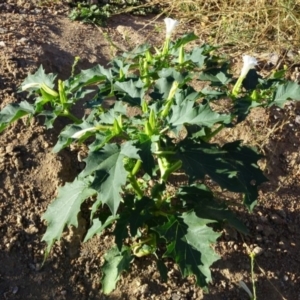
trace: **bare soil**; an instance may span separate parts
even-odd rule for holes
[[[247,144],[255,146],[266,156],[260,163],[269,181],[261,187],[259,203],[252,214],[232,203],[237,200],[228,198],[238,215],[247,225],[251,232],[250,236],[242,236],[230,228],[225,229],[216,246],[221,258],[213,267],[213,281],[210,286],[210,294],[205,294],[193,284],[193,278],[182,280],[178,269],[170,262],[169,282],[163,284],[150,258],[136,259],[132,266],[132,271],[122,277],[115,292],[108,296],[101,295],[99,266],[103,263],[103,254],[113,238],[108,233],[104,236],[96,237],[87,243],[81,244],[88,221],[82,215],[78,229],[66,232],[62,241],[56,245],[45,265],[41,268],[45,245],[41,240],[46,228],[41,218],[48,205],[56,195],[58,186],[73,180],[83,166],[77,159],[78,149],[66,149],[55,155],[51,150],[56,141],[60,129],[66,124],[64,120],[57,121],[54,129],[46,131],[37,118],[27,124],[22,120],[11,126],[0,136],[0,299],[170,299],[174,300],[193,299],[215,300],[224,299],[248,299],[247,294],[237,286],[241,279],[251,287],[250,259],[247,252],[254,249],[261,254],[256,259],[255,273],[258,299],[300,299],[300,154],[300,108],[291,102],[284,109],[254,110],[249,118],[234,131],[227,130],[220,138],[241,139]],[[9,103],[22,101],[25,95],[17,92],[19,85],[29,72],[33,72],[42,64],[47,72],[53,72],[63,79],[69,76],[75,56],[81,56],[77,71],[99,64],[106,65],[112,57],[120,51],[131,48],[146,41],[157,44],[163,39],[163,21],[151,18],[120,15],[110,19],[105,29],[70,21],[66,16],[68,8],[63,6],[41,7],[30,1],[0,0],[0,109]],[[79,106],[74,113],[80,117],[85,113]],[[181,30],[187,30],[182,25]]]

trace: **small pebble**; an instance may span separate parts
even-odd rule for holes
[[[18,292],[18,287],[16,286],[12,289],[12,293],[15,294]]]
[[[263,226],[259,224],[259,225],[256,226],[256,229],[258,232],[262,232],[263,230]]]
[[[259,255],[260,255],[264,252],[263,248],[262,248],[258,246],[257,246],[253,249],[253,253],[258,256]]]
[[[279,215],[273,214],[271,215],[271,219],[274,223],[279,225],[284,223],[283,219],[278,216]]]

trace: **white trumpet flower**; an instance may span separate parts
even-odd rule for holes
[[[162,53],[159,52],[159,55],[167,55],[169,50],[169,44],[172,33],[173,32],[175,28],[179,23],[178,21],[171,18],[165,18],[164,21],[166,25],[166,37],[163,48]]]
[[[91,131],[95,131],[96,129],[96,127],[92,127],[84,129],[83,129],[77,132],[71,136],[71,138],[78,139],[82,137],[85,133]]]
[[[171,35],[175,28],[179,23],[178,21],[171,18],[165,18],[164,21],[166,25],[166,39],[170,39]]]
[[[243,63],[244,63],[242,68],[241,73],[232,91],[232,95],[235,96],[237,96],[239,92],[243,81],[246,77],[249,71],[257,65],[257,59],[248,55],[244,55],[243,58]]]
[[[243,58],[243,63],[244,63],[241,71],[241,75],[240,76],[244,78],[246,77],[250,69],[255,68],[258,62],[257,62],[256,58],[252,57],[248,55],[244,55]]]
[[[31,88],[39,88],[41,87],[41,83],[29,83],[24,85],[21,87],[22,92],[23,91],[25,91]]]

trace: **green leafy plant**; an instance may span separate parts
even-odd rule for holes
[[[90,4],[89,2],[81,1],[75,1],[77,6],[70,11],[69,18],[72,20],[77,20],[86,23],[90,23],[102,26],[106,25],[107,18],[114,14],[129,12],[133,14],[139,15],[143,15],[157,13],[159,12],[159,5],[157,4],[149,3],[145,0],[111,0],[104,2],[107,4]],[[74,2],[70,5],[74,6]]]
[[[101,7],[95,4],[91,5],[87,3],[78,3],[77,7],[73,9],[72,10],[69,15],[70,20],[78,20],[84,23],[90,23],[95,24],[100,26],[104,26],[106,23],[107,18],[111,15],[108,4]]]
[[[247,229],[227,206],[225,200],[214,192],[216,187],[243,195],[242,202],[251,211],[257,202],[259,185],[267,180],[256,163],[262,157],[256,150],[238,141],[218,144],[217,134],[224,128],[235,126],[246,118],[252,108],[257,107],[283,106],[287,99],[300,99],[300,85],[283,79],[283,72],[275,72],[268,78],[263,78],[255,72],[256,59],[245,57],[245,64],[241,73],[243,80],[233,78],[226,58],[216,55],[216,47],[205,44],[194,48],[190,51],[185,51],[185,45],[198,39],[192,32],[172,43],[171,34],[178,22],[166,19],[167,33],[165,42],[161,49],[143,45],[114,59],[108,68],[98,65],[73,75],[67,80],[57,80],[55,75],[46,73],[41,66],[35,74],[27,77],[20,87],[20,91],[27,91],[34,100],[10,104],[0,112],[0,132],[17,119],[24,117],[41,116],[47,128],[51,128],[58,117],[68,117],[71,123],[63,129],[52,151],[57,152],[73,143],[84,143],[88,145],[88,154],[85,160],[86,166],[74,181],[59,188],[58,196],[49,206],[43,217],[47,222],[47,230],[43,238],[47,244],[45,260],[55,242],[60,239],[66,226],[78,226],[77,216],[84,201],[92,203],[90,209],[90,226],[85,237],[85,242],[111,228],[116,242],[107,252],[102,270],[102,291],[109,294],[114,288],[122,272],[129,269],[133,260],[148,255],[153,257],[163,280],[167,279],[166,260],[171,259],[178,265],[183,277],[194,275],[197,285],[205,289],[211,278],[210,267],[218,258],[212,246],[220,235],[216,230],[226,223],[246,235]],[[80,120],[71,113],[74,103],[93,94],[86,103],[92,113]],[[107,108],[106,99],[114,98],[114,104]],[[180,174],[182,181],[174,180]]]

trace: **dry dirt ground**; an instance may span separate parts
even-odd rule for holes
[[[260,163],[270,181],[261,187],[259,204],[252,215],[237,207],[237,212],[252,233],[244,238],[229,228],[224,231],[215,248],[223,256],[213,267],[213,281],[210,286],[210,294],[205,294],[193,284],[193,279],[182,280],[178,271],[170,262],[169,283],[161,283],[151,259],[140,259],[133,262],[132,271],[122,277],[115,292],[108,296],[101,295],[99,291],[99,266],[102,262],[102,256],[111,238],[109,234],[96,238],[85,244],[78,244],[85,231],[86,221],[82,217],[79,230],[67,232],[63,241],[55,246],[45,266],[41,268],[45,244],[40,241],[46,229],[41,217],[47,206],[55,196],[57,187],[73,179],[81,168],[76,150],[67,149],[56,155],[50,151],[57,140],[58,129],[65,125],[62,120],[56,123],[56,129],[46,131],[36,118],[28,125],[21,121],[9,127],[0,137],[0,299],[137,299],[202,299],[209,300],[232,299],[248,299],[247,294],[237,286],[240,279],[251,285],[250,261],[246,251],[255,249],[262,254],[257,256],[255,269],[258,299],[284,299],[293,300],[300,299],[300,214],[300,140],[299,109],[291,102],[285,109],[257,110],[236,130],[225,132],[228,138],[241,138],[245,143],[255,145],[268,157]],[[156,29],[163,28],[162,21],[157,21],[146,27],[150,19],[130,16],[118,16],[109,20],[108,28],[104,29],[72,22],[66,16],[66,7],[41,8],[26,1],[0,1],[0,109],[9,103],[20,101],[25,96],[17,92],[18,87],[27,74],[34,71],[42,64],[47,72],[58,73],[60,78],[65,78],[69,75],[75,55],[81,57],[77,70],[88,68],[99,63],[105,65],[117,51],[107,37],[121,49],[127,49],[146,40],[158,44],[163,38],[163,33]],[[75,113],[79,116],[84,113],[79,107]]]

